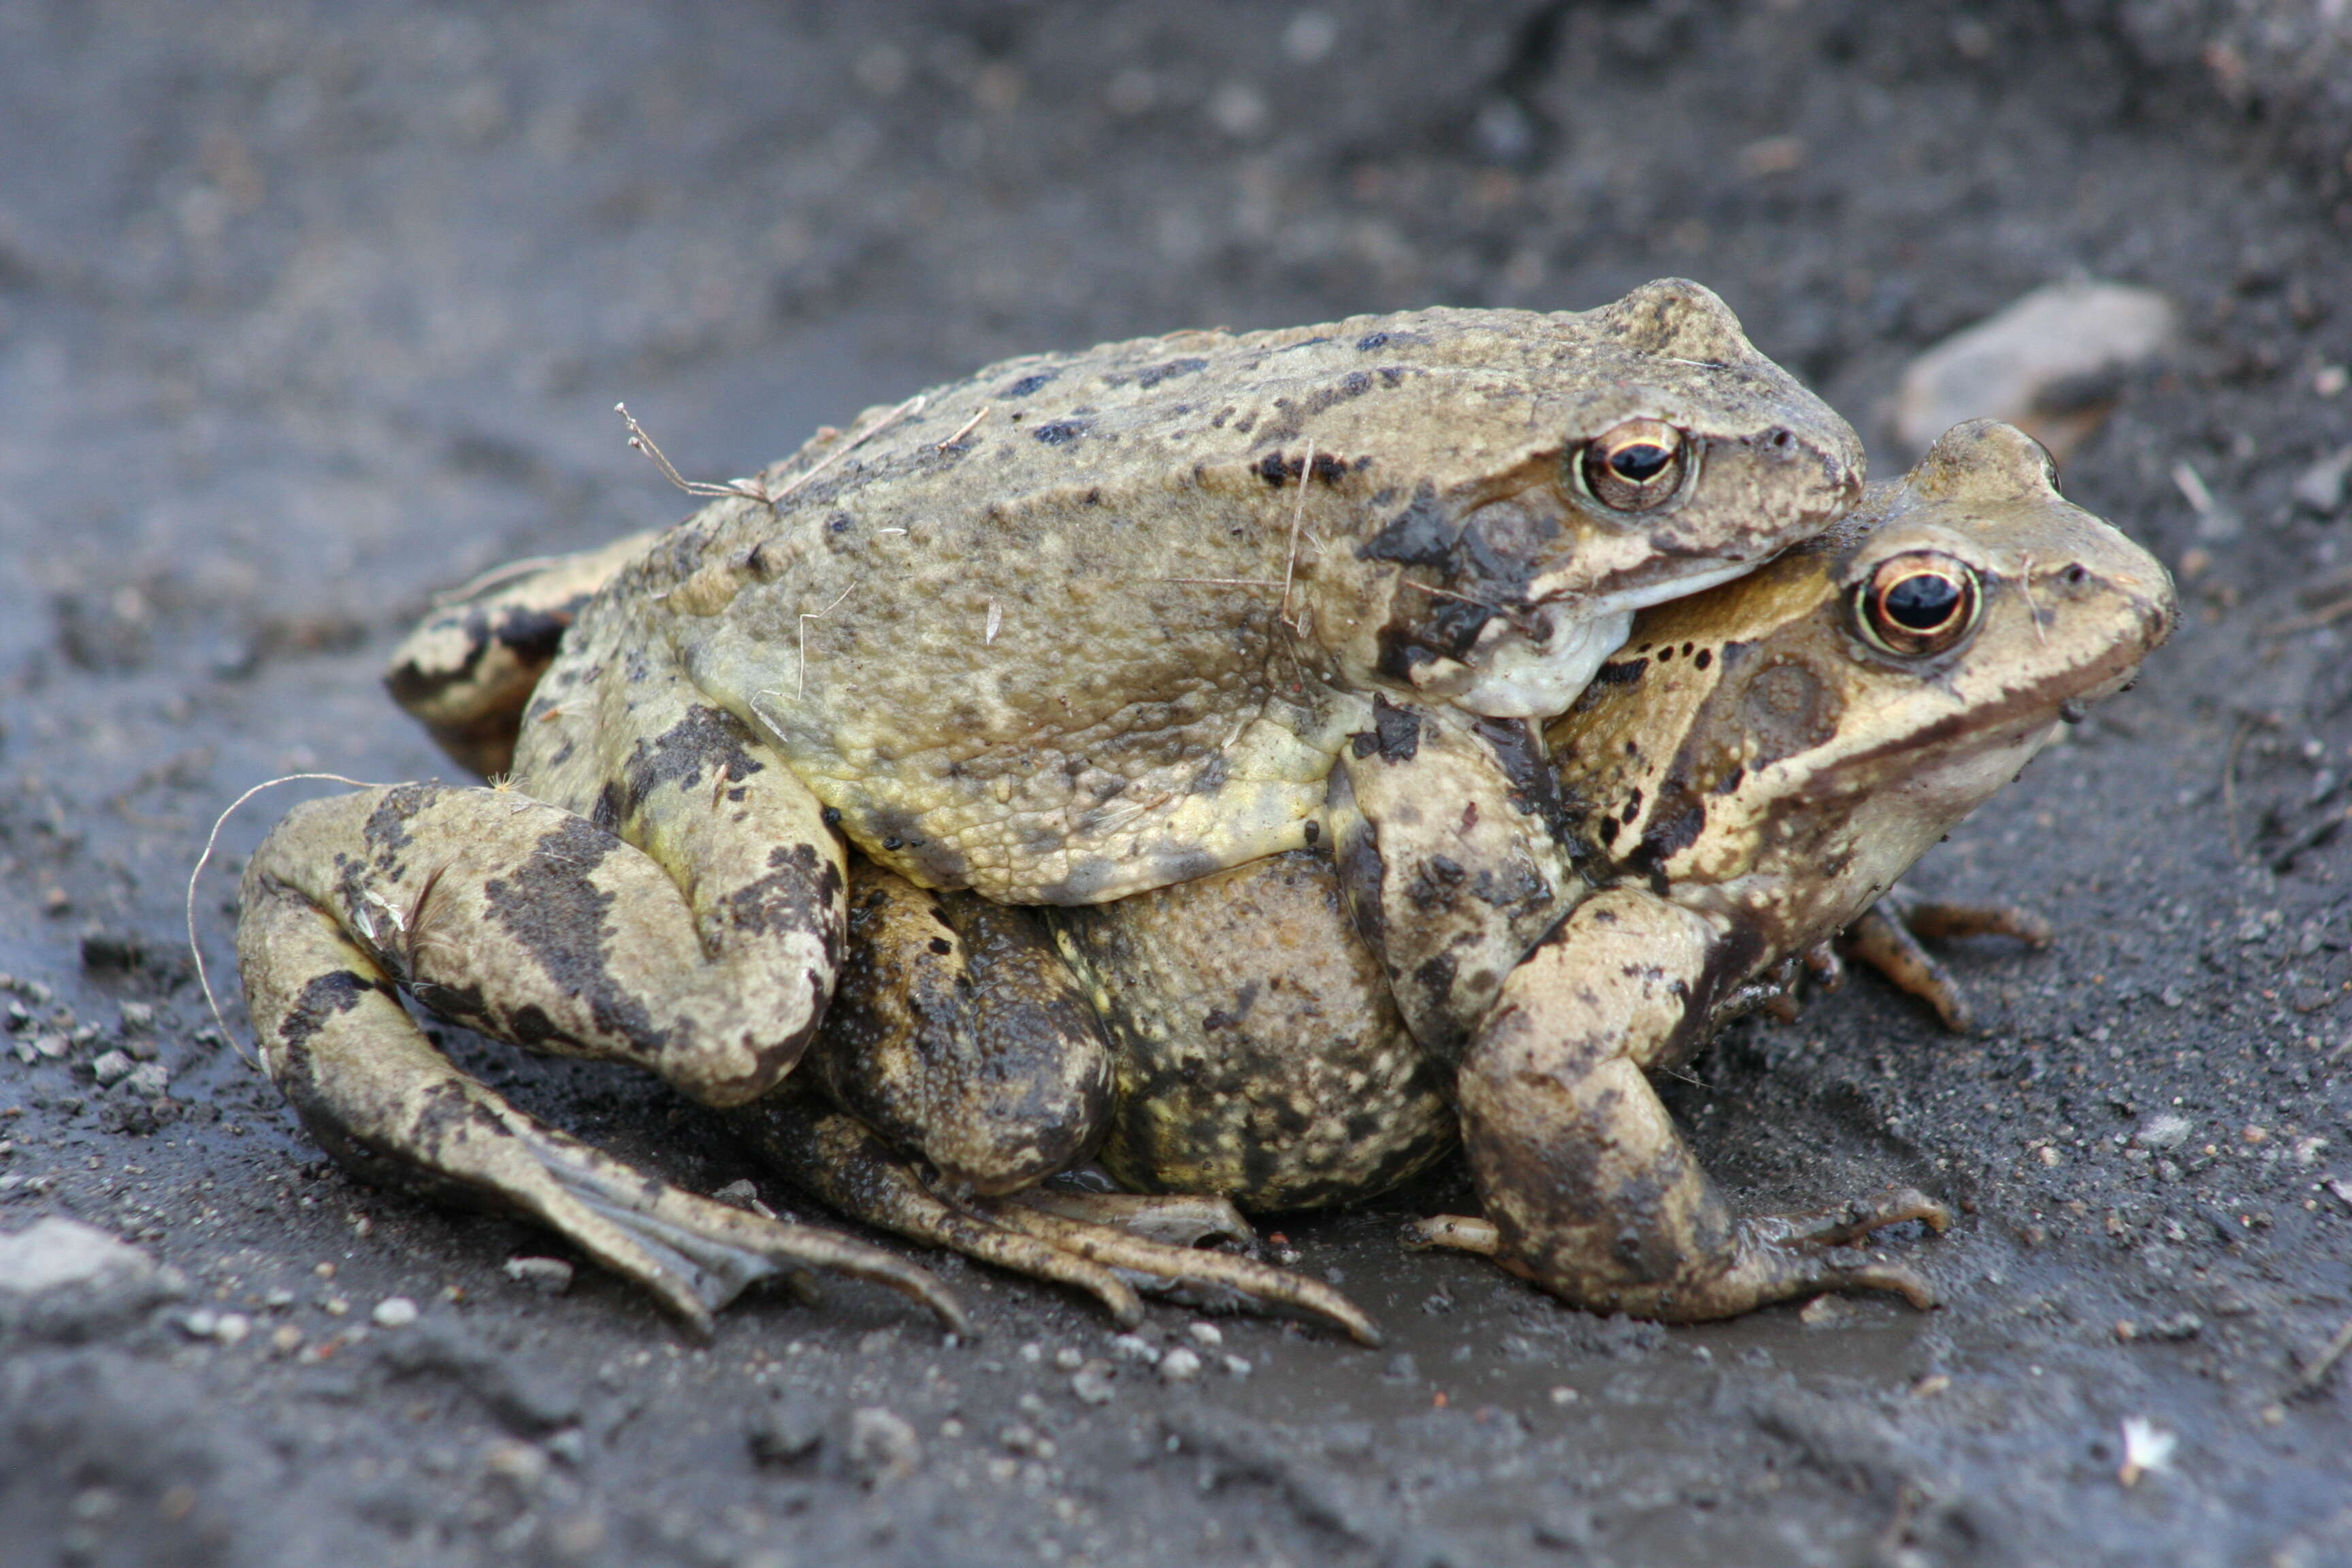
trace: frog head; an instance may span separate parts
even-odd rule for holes
[[[2163,565],[2116,530],[2062,499],[2048,455],[2010,426],[1979,420],[1949,431],[1901,482],[1875,489],[1854,516],[1738,583],[1647,612],[1575,709],[1548,732],[1573,824],[1601,880],[1643,884],[1735,929],[1743,949],[1786,957],[1824,939],[1859,914],[1930,847],[2012,776],[2064,721],[2126,683],[2172,628],[2178,607]]]
[[[1549,316],[1538,345],[1517,344],[1523,387],[1494,387],[1458,419],[1459,483],[1431,478],[1392,502],[1352,553],[1371,573],[1340,653],[1376,683],[1495,718],[1545,717],[1561,712],[1626,634],[1635,611],[1736,577],[1836,521],[1861,495],[1864,456],[1855,435],[1835,413],[1748,342],[1729,308],[1700,284],[1666,279],[1594,311]]]

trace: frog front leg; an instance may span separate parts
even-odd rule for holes
[[[291,813],[248,863],[238,940],[248,1004],[268,1070],[324,1145],[366,1174],[520,1211],[551,1226],[698,1323],[757,1274],[814,1267],[841,1268],[896,1285],[961,1323],[943,1290],[919,1268],[845,1238],[758,1221],[663,1186],[532,1123],[435,1052],[397,1002],[400,988],[442,1016],[528,1048],[644,1065],[706,1105],[735,1105],[769,1089],[793,1068],[821,1018],[839,962],[843,855],[808,791],[737,720],[649,684],[635,694],[654,737],[619,767],[594,820],[514,791],[409,784],[310,803]]]
[[[1645,1076],[1710,1026],[1712,976],[1738,966],[1718,927],[1706,917],[1640,890],[1619,889],[1587,900],[1515,971],[1460,1069],[1458,1090],[1464,1138],[1487,1223],[1435,1221],[1423,1228],[1423,1242],[1480,1249],[1573,1305],[1676,1321],[1727,1317],[1798,1295],[1846,1287],[1896,1290],[1919,1307],[1933,1305],[1933,1291],[1915,1270],[1833,1251],[1884,1226],[1917,1219],[1941,1230],[1950,1217],[1943,1205],[1909,1188],[1814,1215],[1737,1217],[1699,1166]]]
[[[1455,1061],[1519,960],[1585,890],[1565,843],[1555,779],[1539,734],[1524,721],[1482,719],[1380,699],[1375,702],[1373,729],[1354,737],[1333,770],[1328,794],[1334,858],[1356,927],[1388,974],[1396,1006],[1414,1037],[1442,1061]]]

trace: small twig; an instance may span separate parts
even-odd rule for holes
[[[1509,613],[1501,606],[1454,591],[1422,584],[1408,578],[1399,578],[1400,584],[1436,596],[1448,597],[1487,609],[1497,615],[1504,615]]]
[[[806,626],[809,621],[827,616],[844,601],[854,588],[853,584],[845,588],[837,597],[823,610],[815,613],[803,613],[798,616],[799,649],[799,662],[796,673],[796,700],[805,696],[805,665],[806,661],[805,642]]]
[[[2352,1350],[2352,1320],[2347,1320],[2330,1342],[2304,1371],[2290,1393],[2303,1396],[2316,1392],[2335,1364]]]
[[[2304,615],[2287,617],[2269,625],[2259,634],[2265,638],[2275,638],[2331,625],[2352,615],[2352,596],[2347,596]]]
[[[1297,541],[1313,473],[1314,442],[1310,437],[1305,447],[1298,483],[1299,489],[1288,536],[1286,570],[1277,617],[1296,633],[1302,630],[1289,616],[1289,601],[1297,555]]]
[[[2030,552],[2022,557],[2019,584],[2020,589],[2039,644],[2046,648],[2047,640],[2039,610],[2032,595],[2031,580],[2034,558]]]
[[[485,570],[457,587],[435,593],[429,599],[431,608],[437,610],[463,602],[496,584],[533,573],[563,561],[566,557],[559,555],[541,555],[521,558]]]
[[[734,496],[773,508],[877,434],[920,411],[928,400],[928,395],[919,394],[885,413],[880,418],[841,441],[821,459],[778,489],[771,491],[761,479],[738,479],[717,485],[685,479],[622,403],[614,405],[629,429],[629,445],[645,453],[676,488],[690,495],[710,498]]]
[[[624,418],[629,433],[628,445],[647,456],[674,487],[689,495],[709,498],[735,496],[766,504],[773,504],[764,488],[752,481],[737,479],[720,485],[686,479],[626,408],[625,403],[616,403],[614,409]]]
[[[194,963],[205,1000],[221,1034],[247,1065],[267,1072],[254,1058],[247,1054],[240,1041],[226,1023],[218,1004],[197,937],[195,916],[195,900],[198,881],[215,847],[219,833],[228,818],[255,795],[284,783],[302,781],[333,782],[359,788],[384,787],[331,773],[304,773],[268,779],[247,789],[218,815],[187,882],[185,900],[186,932]]]
[[[2242,719],[2228,750],[2222,784],[2222,802],[2233,862],[2243,863],[2245,855],[2238,820],[2236,782],[2238,768],[2243,746],[2254,730],[2275,722],[2266,715],[2252,715]]]
[[[928,403],[928,394],[918,394],[888,411],[872,424],[848,437],[834,450],[768,498],[771,506],[781,501],[814,479],[856,448],[890,426],[919,413]]]
[[[934,447],[935,451],[943,452],[961,442],[991,412],[992,405],[984,405],[952,435]]]

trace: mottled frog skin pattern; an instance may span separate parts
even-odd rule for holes
[[[1496,825],[1481,851],[1530,893],[1474,941],[1495,984],[1574,877],[1518,795],[1534,721],[1567,707],[1642,606],[1737,574],[1834,521],[1858,495],[1860,450],[1843,422],[1749,346],[1723,304],[1697,285],[1668,280],[1584,314],[1436,310],[1265,333],[1191,333],[1009,362],[826,434],[663,533],[544,568],[555,601],[480,639],[442,616],[404,647],[393,683],[468,761],[494,764],[513,704],[528,701],[500,788],[411,784],[299,807],[251,862],[239,941],[248,999],[269,1071],[323,1141],[360,1163],[538,1216],[697,1319],[758,1274],[814,1262],[862,1268],[939,1304],[935,1282],[843,1238],[765,1232],[683,1195],[632,1196],[642,1183],[536,1126],[431,1050],[396,996],[530,1048],[639,1063],[709,1106],[745,1107],[782,1085],[810,1045],[841,974],[850,907],[849,846],[919,889],[1001,903],[1090,905],[1310,846],[1326,831],[1326,799],[1358,776],[1348,819],[1378,856],[1412,857],[1436,826],[1409,807],[1423,788],[1444,787]],[[1085,1007],[1046,947],[998,942],[951,900],[884,916],[961,975],[999,973],[1063,1042]],[[1055,1140],[987,1138],[959,1153],[951,1129],[829,1069],[831,1102],[929,1136],[955,1200],[994,1201],[1052,1163]],[[1455,727],[1419,768],[1361,742],[1400,701]],[[967,1017],[958,1047],[908,1081],[939,1086],[996,1068]],[[1056,1069],[1068,1115],[1094,1102],[1100,1076],[1067,1058]],[[450,613],[486,620],[529,601],[491,583]],[[805,1150],[835,1136],[814,1124],[779,1139]]]

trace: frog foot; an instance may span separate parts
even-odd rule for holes
[[[1013,1272],[1074,1288],[1095,1297],[1120,1326],[1132,1329],[1143,1321],[1139,1289],[1212,1304],[1298,1312],[1334,1323],[1362,1343],[1378,1344],[1379,1331],[1360,1310],[1325,1285],[1243,1257],[1198,1247],[1197,1240],[1249,1232],[1245,1223],[1221,1200],[1028,1191],[1004,1196],[956,1198],[935,1190],[910,1163],[862,1123],[803,1090],[788,1089],[729,1113],[730,1121],[789,1180],[844,1214],[922,1243],[945,1247]]]
[[[1972,1029],[1972,1014],[1961,988],[1947,969],[1922,944],[1922,941],[1992,935],[2009,937],[2036,948],[2046,946],[2053,934],[2046,920],[2015,906],[1882,899],[1846,929],[1840,941],[1847,955],[1870,964],[1895,986],[1926,1002],[1951,1032],[1967,1033]]]
[[[1671,1284],[1633,1286],[1594,1281],[1598,1291],[1559,1287],[1534,1265],[1507,1251],[1499,1227],[1481,1216],[1435,1215],[1407,1223],[1400,1240],[1412,1250],[1452,1249],[1471,1252],[1580,1305],[1675,1321],[1696,1321],[1738,1315],[1766,1304],[1826,1289],[1873,1289],[1900,1293],[1916,1308],[1926,1310],[1937,1305],[1933,1288],[1919,1272],[1897,1263],[1842,1259],[1828,1249],[1847,1247],[1879,1228],[1916,1219],[1940,1233],[1951,1223],[1948,1207],[1907,1187],[1878,1200],[1858,1200],[1816,1215],[1757,1216],[1733,1221],[1731,1243],[1719,1259],[1692,1258]]]

